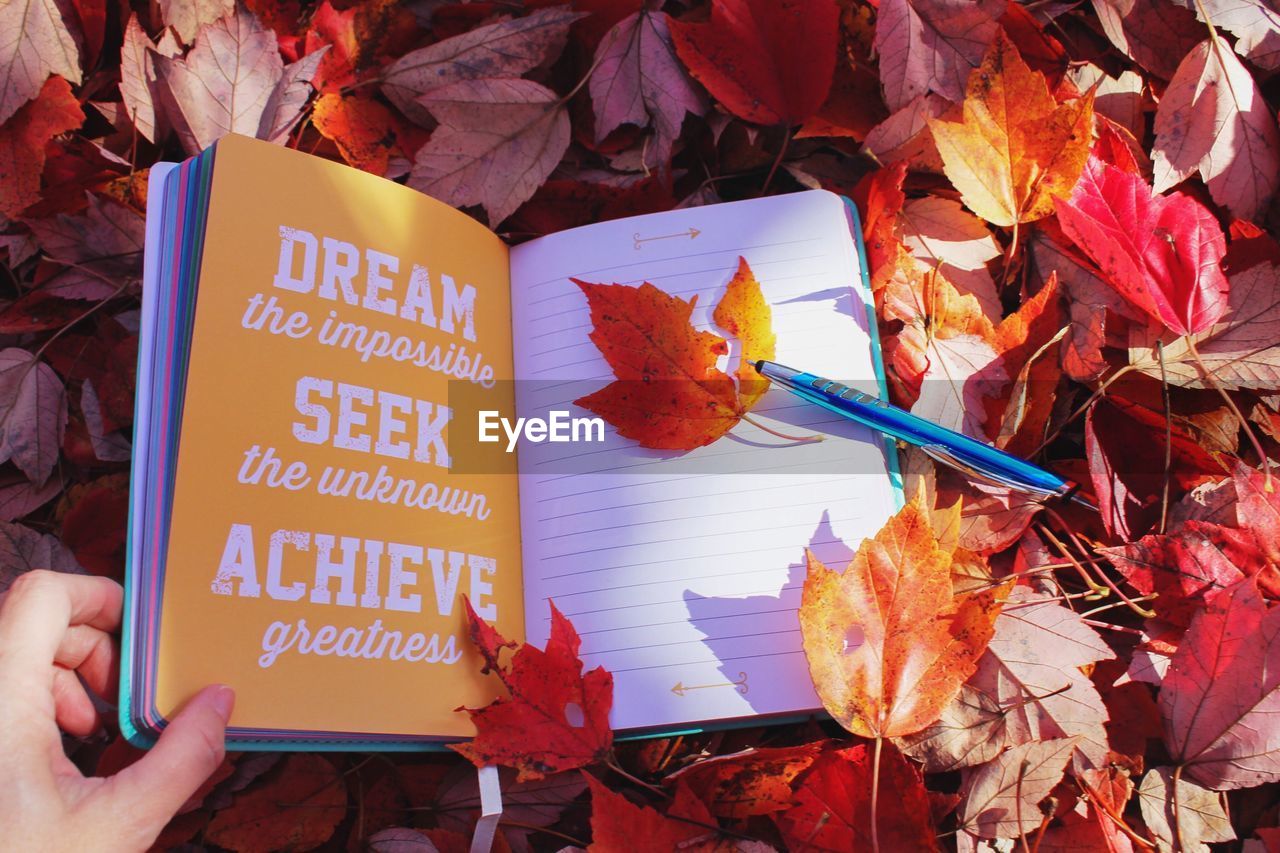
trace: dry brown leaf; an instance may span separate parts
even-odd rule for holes
[[[483,206],[490,226],[496,226],[533,195],[550,174],[568,147],[570,136],[569,119],[563,103],[556,93],[537,83],[521,79],[480,79],[463,81],[431,91],[420,100],[441,125],[416,155],[409,185],[456,207]]]

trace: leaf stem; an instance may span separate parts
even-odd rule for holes
[[[1046,814],[1043,818],[1036,836],[1035,841],[1032,846],[1030,853],[1038,853],[1042,841],[1053,816],[1052,814]]]
[[[1015,787],[1015,818],[1018,828],[1018,837],[1023,853],[1030,853],[1025,832],[1022,827],[1022,783],[1030,763],[1024,759],[1020,765]]]
[[[1127,595],[1107,574],[1101,567],[1097,567],[1098,573],[1107,589],[1102,590],[1103,596],[1109,594],[1108,590],[1115,593],[1130,610],[1144,618],[1153,618],[1157,615],[1155,612],[1142,607]],[[1054,510],[1050,507],[1045,507],[1046,513],[1063,528],[1066,533],[1079,547],[1084,548],[1063,518]],[[1040,525],[1060,549],[1064,547],[1052,535],[1045,526]]]
[[[1007,286],[1013,261],[1016,255],[1019,241],[1019,222],[1016,218],[1012,228],[1012,232],[1010,244],[1005,258],[1000,290],[1003,290]]]
[[[776,173],[789,147],[792,137],[792,128],[788,125],[785,131],[784,137],[781,145],[759,194],[761,197],[767,192]]]
[[[20,388],[25,381],[27,376],[34,368],[50,345],[65,333],[101,308],[111,300],[120,295],[127,287],[129,283],[126,279],[113,293],[97,302],[85,311],[61,327],[52,335],[37,349],[32,358],[24,367],[21,375],[12,387]],[[0,417],[0,431],[4,428],[10,417],[16,410],[16,406],[10,406]]]
[[[604,762],[605,766],[632,782],[656,794],[665,798],[670,799],[671,795],[663,789],[645,781],[633,775],[620,766],[615,757],[611,754]]]
[[[1098,620],[1086,618],[1080,620],[1085,624],[1101,630],[1107,630],[1139,637],[1144,637],[1143,632],[1139,629]],[[1119,602],[1115,606],[1123,606],[1124,602]]]
[[[1229,394],[1215,378],[1204,363],[1192,337],[1186,337],[1188,349],[1193,358],[1206,383],[1217,391],[1236,418],[1257,455],[1264,474],[1264,488],[1267,493],[1271,493],[1275,490],[1272,484],[1269,460],[1257,436]]]
[[[529,830],[531,831],[544,833],[568,842],[577,847],[584,848],[587,846],[585,842],[563,833],[543,826],[539,826],[510,820],[500,820],[498,825],[503,826]]]
[[[1123,820],[1122,816],[1118,815],[1097,793],[1087,782],[1076,780],[1095,808],[1109,819],[1132,841],[1145,850],[1154,852],[1157,848],[1155,844],[1138,833]]]
[[[1168,503],[1169,499],[1172,455],[1171,412],[1170,394],[1163,351],[1163,341],[1157,341],[1157,354],[1160,368],[1165,434],[1165,445],[1161,509],[1159,532],[1165,534],[1167,527]]]
[[[1208,28],[1210,41],[1216,53],[1219,48],[1219,37],[1217,33],[1211,17],[1201,0],[1195,0],[1195,4],[1202,20]]]
[[[1087,400],[1083,403],[1054,430],[1030,455],[1034,456],[1039,454],[1044,448],[1058,437],[1064,428],[1087,410],[1099,398],[1105,395],[1107,389],[1117,380],[1136,368],[1132,365],[1126,365],[1118,369],[1095,390],[1091,394]]]
[[[1172,831],[1173,853],[1181,853],[1185,848],[1182,839],[1179,810],[1179,794],[1178,789],[1182,771],[1184,766],[1180,764],[1175,767],[1172,778],[1171,791],[1171,799],[1173,823]]]
[[[1115,601],[1099,606],[1080,614],[1082,618],[1087,618],[1095,615],[1101,612],[1118,607],[1126,606],[1126,602],[1122,601]],[[1154,593],[1133,598],[1131,601],[1137,603],[1155,600],[1158,596]]]
[[[819,434],[815,434],[807,436],[798,436],[787,434],[772,428],[757,420],[746,413],[741,414],[742,420],[749,423],[767,433],[786,440],[797,443],[802,443],[824,441],[826,436]]]
[[[878,822],[877,818],[880,772],[880,765],[883,737],[878,735],[875,740],[872,781],[870,801],[870,824],[872,848],[873,853],[879,853],[880,849],[878,833]]]
[[[1109,593],[1105,586],[1097,583],[1071,551],[1052,532],[1045,524],[1041,523],[1037,525],[1038,532],[1048,540],[1068,562],[1084,582],[1090,591],[1085,597],[1089,601],[1107,597]]]
[[[557,102],[557,106],[564,106],[586,85],[604,57],[602,53],[595,57],[592,63],[582,77],[572,89]]]

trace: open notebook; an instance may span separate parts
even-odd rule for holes
[[[476,433],[475,404],[523,417],[562,409],[588,417],[571,402],[613,379],[593,342],[586,298],[570,278],[636,285],[645,280],[680,298],[698,297],[692,322],[703,327],[742,256],[751,265],[773,310],[778,360],[879,392],[878,353],[852,207],[832,193],[812,192],[674,211],[586,226],[510,248],[475,220],[401,185],[270,144],[230,135],[194,159],[151,169],[120,715],[130,739],[145,744],[181,703],[207,683],[228,682],[239,694],[228,741],[236,748],[424,748],[474,732],[460,706],[482,706],[500,694],[467,641],[463,595],[507,637],[544,644],[552,599],[579,630],[586,667],[602,664],[616,676],[612,726],[632,733],[681,730],[820,708],[809,681],[796,615],[806,546],[837,565],[901,503],[890,451],[880,438],[773,388],[754,410],[760,419],[790,433],[827,432],[823,443],[786,443],[745,423],[709,446],[685,454],[647,450],[607,429],[601,442],[521,444],[514,455],[497,450],[480,460],[454,448]]]

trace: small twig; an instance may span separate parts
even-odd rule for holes
[[[656,794],[665,798],[670,799],[671,795],[663,789],[636,777],[620,766],[620,765],[612,755],[603,763],[610,769],[632,782]]]
[[[1112,808],[1099,797],[1092,787],[1083,781],[1076,779],[1088,799],[1098,811],[1109,819],[1132,841],[1145,850],[1154,852],[1158,849],[1155,844],[1138,833],[1123,820],[1122,816],[1118,815]]]

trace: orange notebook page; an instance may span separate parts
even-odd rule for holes
[[[447,206],[399,185],[338,165],[245,138],[227,137],[218,144],[184,412],[162,612],[156,703],[166,717],[203,685],[221,680],[238,690],[232,726],[430,736],[468,736],[475,732],[458,705],[483,705],[499,693],[496,681],[484,679],[466,633],[462,595],[490,608],[503,635],[523,638],[517,478],[508,474],[453,475],[444,467],[432,432],[454,377],[416,362],[457,344],[473,361],[471,374],[511,379],[508,249],[489,230]],[[459,513],[319,491],[346,482],[337,471],[366,473],[373,485],[385,465],[382,495],[466,509]],[[334,331],[334,322],[358,323],[380,342],[365,354]],[[245,462],[254,446],[281,461],[280,476],[298,462],[293,479],[271,486],[260,460]],[[304,312],[293,326],[252,328],[272,298],[285,317]],[[497,383],[493,408],[511,410],[510,383]],[[468,285],[474,288],[474,312],[467,322]],[[311,236],[315,239],[314,270],[307,269]],[[410,493],[399,486],[407,478],[420,487]],[[377,580],[370,585],[368,564],[377,566]],[[262,306],[245,315],[259,293]]]

